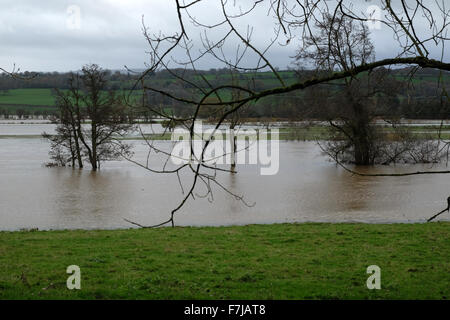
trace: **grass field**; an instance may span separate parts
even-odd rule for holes
[[[45,106],[52,106],[55,104],[55,100],[51,93],[51,89],[15,89],[13,90],[8,90],[8,94],[0,94],[0,104],[12,104],[10,105],[18,104],[22,105]]]
[[[0,109],[7,109],[10,114],[16,114],[18,109],[26,110],[32,114],[36,111],[45,111],[50,112],[55,110],[55,98],[52,94],[51,89],[37,89],[32,88],[28,89],[14,89],[10,90],[6,93],[0,93]],[[123,90],[117,92],[119,93],[128,92]]]
[[[430,223],[426,224],[293,224],[226,227],[139,229],[102,231],[0,232],[0,299],[252,299],[450,299],[450,223]],[[81,290],[67,290],[66,285],[66,267],[77,264],[81,269]],[[368,290],[366,285],[368,265],[378,265],[381,269],[381,290]]]

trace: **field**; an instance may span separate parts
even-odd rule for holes
[[[7,105],[22,105],[45,106],[53,106],[55,103],[54,98],[51,93],[51,89],[15,89],[9,90],[6,94],[4,93],[0,94],[0,104]]]
[[[52,89],[35,89],[32,88],[28,89],[12,89],[5,92],[0,92],[0,110],[7,110],[10,115],[20,114],[19,110],[27,112],[34,116],[37,112],[41,114],[45,113],[49,114],[56,110],[55,103],[55,98],[52,93]]]
[[[104,231],[56,231],[0,232],[0,299],[230,299],[450,299],[450,223],[430,223],[426,224],[293,224],[222,227],[139,229]],[[81,290],[67,290],[66,285],[66,267],[77,264],[81,269]],[[378,265],[381,269],[381,290],[368,290],[366,286],[367,275],[366,270],[369,265]]]

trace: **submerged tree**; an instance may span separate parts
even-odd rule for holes
[[[85,116],[91,121],[86,130],[80,129],[79,134],[80,139],[87,153],[93,171],[96,171],[100,166],[101,161],[111,160],[119,158],[121,154],[129,153],[130,145],[117,140],[118,137],[122,137],[132,129],[133,125],[126,107],[119,96],[113,91],[107,91],[108,85],[106,78],[106,71],[102,70],[98,65],[94,65],[83,66],[81,78],[83,85],[82,89],[81,100],[85,107]]]
[[[342,154],[351,149],[355,163],[361,165],[373,164],[376,152],[375,147],[376,134],[375,129],[371,124],[373,117],[373,107],[369,101],[376,94],[382,94],[386,92],[376,85],[384,82],[382,78],[369,75],[364,78],[353,76],[349,77],[336,84],[320,91],[312,91],[330,97],[322,105],[312,104],[313,107],[327,109],[326,117],[333,130],[345,137],[345,142],[338,145],[335,143],[327,144],[327,149],[337,155]],[[341,14],[333,15],[325,13],[323,19],[316,22],[315,27],[318,33],[303,37],[304,44],[297,53],[296,60],[301,68],[311,62],[316,71],[314,77],[319,73],[327,75],[336,72],[348,72],[357,66],[373,62],[375,58],[373,45],[370,40],[368,27],[361,21],[355,21]]]
[[[340,81],[336,81],[306,89],[309,107],[313,109],[315,114],[319,114],[330,124],[331,139],[322,145],[325,152],[338,162],[349,162],[359,165],[388,164],[392,162],[431,162],[423,157],[411,157],[414,151],[425,146],[429,157],[437,161],[440,155],[436,144],[424,139],[415,139],[416,143],[411,143],[411,131],[399,125],[399,94],[407,88],[396,79],[390,70],[380,67],[358,75],[353,75]],[[298,65],[303,69],[298,72],[300,77],[305,79],[335,72],[348,72],[357,66],[372,63],[375,58],[374,48],[367,25],[362,21],[355,21],[341,13],[332,16],[327,12],[322,20],[317,22],[315,26],[317,33],[304,38],[304,43],[296,57]],[[383,120],[389,129],[379,125],[376,120]],[[304,68],[312,63],[315,73]]]
[[[96,64],[83,66],[81,75],[72,74],[69,83],[70,89],[66,92],[56,89],[56,100],[59,113],[54,120],[57,125],[55,137],[45,133],[44,137],[48,138],[52,143],[51,157],[59,163],[66,161],[74,166],[76,160],[79,168],[83,168],[83,161],[87,160],[90,164],[93,171],[99,170],[101,161],[120,159],[121,155],[130,153],[131,146],[118,139],[128,133],[133,127],[132,120],[125,104],[120,96],[108,89],[106,78],[107,73]]]
[[[55,99],[58,110],[58,114],[52,117],[52,121],[56,126],[56,135],[53,136],[44,132],[43,136],[51,141],[51,147],[50,156],[59,165],[64,166],[70,162],[73,168],[77,164],[80,170],[83,166],[82,148],[80,139],[82,124],[84,120],[82,112],[80,108],[80,96],[78,89],[80,81],[79,76],[75,74],[71,74],[69,81],[69,89],[67,92],[57,89],[54,90]]]

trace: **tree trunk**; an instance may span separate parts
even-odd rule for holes
[[[91,163],[93,172],[94,171],[97,171],[98,167],[98,163],[97,146],[97,126],[95,121],[93,120],[95,119],[91,119],[91,132],[92,150]]]
[[[78,134],[76,125],[74,124],[72,124],[72,129],[74,137],[75,147],[76,158],[77,158],[79,168],[81,169],[83,168],[83,164],[81,155],[81,151],[80,146]],[[75,163],[74,166],[75,168]]]
[[[73,147],[73,141],[71,136],[69,139],[70,148],[71,158],[71,162],[72,168],[75,168],[75,163],[76,153]]]
[[[371,155],[370,148],[370,147],[365,139],[359,139],[359,138],[355,140],[354,151],[355,164],[358,165],[371,165],[371,160],[370,153]]]
[[[230,129],[230,142],[229,140],[231,147],[230,157],[231,161],[231,169],[233,172],[236,166],[236,144],[237,138],[234,133],[234,126],[231,126]]]
[[[371,165],[373,161],[371,156],[372,154],[372,146],[373,142],[371,141],[372,137],[370,131],[370,120],[368,115],[363,106],[356,102],[352,99],[349,100],[353,103],[353,109],[355,120],[353,128],[354,140],[353,138],[354,148],[354,159],[356,165]]]

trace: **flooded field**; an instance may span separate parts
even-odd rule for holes
[[[177,215],[175,221],[177,225],[206,226],[295,222],[355,222],[378,223],[401,222],[405,223],[422,222],[445,207],[449,191],[448,175],[429,175],[402,177],[364,177],[351,175],[331,162],[323,155],[315,142],[280,142],[280,165],[278,174],[271,176],[261,176],[257,165],[237,165],[238,174],[218,173],[218,181],[235,193],[244,196],[246,201],[255,205],[250,208],[214,186],[214,199],[211,203],[205,198],[190,199]],[[0,230],[16,230],[24,228],[55,229],[104,229],[133,227],[123,219],[129,219],[145,225],[156,224],[167,219],[171,211],[183,198],[176,175],[154,174],[127,161],[113,161],[104,164],[100,172],[93,173],[88,170],[74,170],[70,168],[45,168],[44,163],[48,161],[49,143],[39,138],[0,138]],[[25,125],[4,125],[0,126],[0,135],[33,135],[48,129],[49,124]],[[430,169],[429,165],[403,166],[370,168],[370,172],[405,172]],[[142,141],[135,140],[134,144],[135,160],[145,161],[148,149]],[[150,159],[151,168],[161,168],[164,159],[154,154]],[[183,185],[187,188],[193,180],[191,175],[181,175]],[[160,147],[170,149],[171,141],[158,141]],[[202,196],[206,189],[200,184],[195,192]],[[440,220],[450,220],[448,214],[443,214]]]

